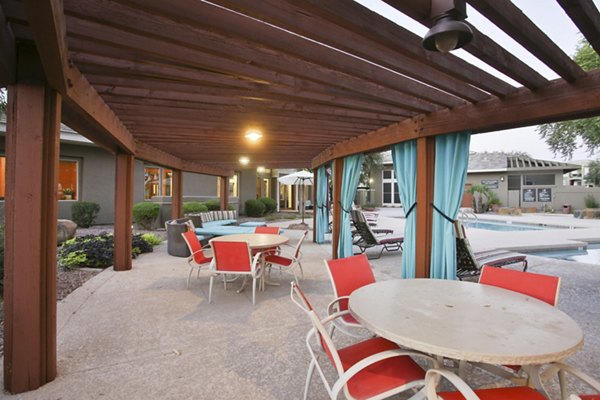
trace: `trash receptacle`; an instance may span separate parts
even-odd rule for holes
[[[563,213],[566,214],[570,214],[571,212],[571,206],[570,204],[567,204],[563,205]]]

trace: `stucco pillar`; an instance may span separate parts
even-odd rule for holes
[[[114,269],[117,271],[125,271],[132,269],[132,219],[133,197],[134,163],[134,156],[129,154],[119,153],[116,156],[115,191],[115,196],[114,251]]]
[[[4,300],[4,385],[9,392],[18,393],[32,390],[54,379],[56,375],[56,268],[57,224],[57,184],[61,111],[61,97],[57,92],[42,84],[15,84],[8,87],[7,129],[6,140],[5,253]]]

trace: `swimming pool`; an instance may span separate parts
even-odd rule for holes
[[[485,221],[466,221],[462,223],[466,228],[470,228],[490,230],[497,231],[531,231],[535,230],[556,229],[563,229],[560,227],[554,227],[538,225],[517,224],[497,222]]]
[[[593,264],[600,264],[600,244],[587,245],[587,248],[574,249],[551,251],[533,252],[527,253],[532,255],[550,258]]]

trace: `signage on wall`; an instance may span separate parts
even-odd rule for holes
[[[522,195],[523,199],[523,202],[535,202],[536,200],[536,189],[523,189]]]
[[[490,189],[498,189],[499,187],[499,181],[497,180],[481,180],[481,184],[485,186]]]
[[[551,193],[552,189],[548,188],[539,188],[537,192],[537,196],[538,202],[551,202],[552,197]]]

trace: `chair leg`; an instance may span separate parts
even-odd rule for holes
[[[193,267],[190,267],[190,270],[188,276],[186,287],[186,289],[189,289],[190,282],[192,271],[193,273]]]
[[[305,385],[304,395],[303,399],[306,400],[308,399],[308,393],[310,385],[314,371],[315,365],[315,361],[316,360],[312,359],[308,369],[307,377]]]
[[[212,301],[212,291],[213,285],[214,275],[211,275],[209,283],[209,305]]]
[[[253,277],[252,286],[252,304],[255,305],[255,301],[256,285],[256,281],[257,281],[256,277]]]
[[[301,279],[304,280],[304,275],[302,266],[300,262],[298,262],[298,264],[301,274]]]

